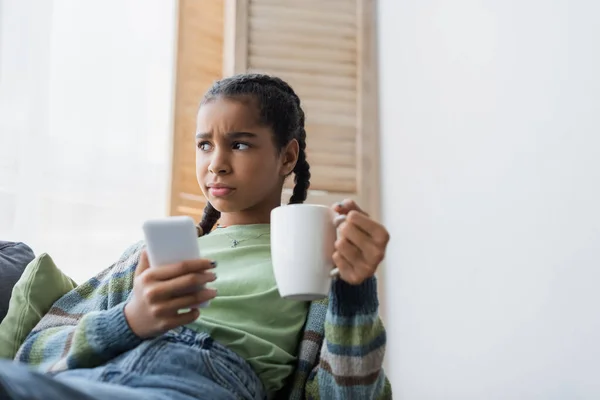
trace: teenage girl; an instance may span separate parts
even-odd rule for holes
[[[74,399],[260,399],[273,398],[378,399],[391,398],[391,389],[382,369],[386,335],[377,313],[378,303],[374,275],[385,254],[389,236],[385,228],[365,214],[352,200],[334,205],[335,212],[348,215],[335,246],[334,261],[341,274],[333,283],[329,301],[309,303],[282,299],[277,292],[270,259],[270,211],[280,205],[285,178],[294,173],[295,185],[289,203],[302,203],[306,199],[310,176],[306,153],[305,117],[297,94],[280,78],[256,74],[243,74],[217,81],[203,98],[198,112],[195,136],[197,180],[208,202],[199,226],[199,244],[205,258],[157,268],[149,268],[143,242],[130,247],[113,266],[60,298],[28,337],[16,356],[19,363],[35,365],[37,371],[10,362],[0,362],[0,399]],[[210,300],[210,306],[199,310],[193,306]],[[207,283],[209,288],[196,290]]]

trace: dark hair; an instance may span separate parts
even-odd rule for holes
[[[295,175],[295,184],[289,204],[303,203],[306,199],[310,181],[310,167],[306,159],[306,143],[305,116],[300,103],[300,99],[288,83],[279,78],[261,74],[240,74],[217,81],[204,95],[201,105],[219,97],[232,98],[242,98],[247,97],[254,100],[259,112],[260,122],[267,126],[271,127],[274,133],[274,142],[277,150],[281,151],[293,138],[299,142],[299,150],[298,159],[293,171]],[[209,233],[220,217],[220,213],[209,202],[204,209],[202,219],[199,225],[203,233]]]

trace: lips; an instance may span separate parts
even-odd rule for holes
[[[228,195],[234,191],[234,189],[230,188],[221,188],[211,187],[213,188],[209,188],[209,191],[212,196],[217,197],[224,197]]]
[[[208,184],[208,189],[210,194],[215,197],[223,197],[227,196],[232,193],[235,189],[229,186],[223,184],[215,183],[213,184]]]

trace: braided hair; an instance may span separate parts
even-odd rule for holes
[[[288,83],[279,78],[261,74],[240,74],[217,81],[206,93],[200,105],[205,104],[219,97],[249,97],[255,101],[259,109],[259,117],[261,123],[272,128],[274,135],[274,143],[279,152],[293,139],[297,139],[299,146],[298,160],[292,172],[295,174],[295,184],[289,203],[294,204],[302,203],[306,200],[308,189],[310,185],[310,167],[306,158],[306,145],[305,114],[301,107],[300,99]],[[203,233],[209,233],[220,217],[220,213],[209,201],[204,209],[202,219],[199,225]]]

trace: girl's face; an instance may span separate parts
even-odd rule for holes
[[[198,182],[203,193],[215,209],[223,213],[234,213],[252,222],[267,222],[271,209],[280,205],[282,185],[285,178],[294,168],[298,155],[298,143],[293,139],[280,153],[275,147],[271,128],[263,125],[259,121],[257,108],[250,99],[229,99],[219,97],[204,104],[200,107],[197,117],[196,140],[196,173]],[[267,221],[252,221],[258,218]]]

